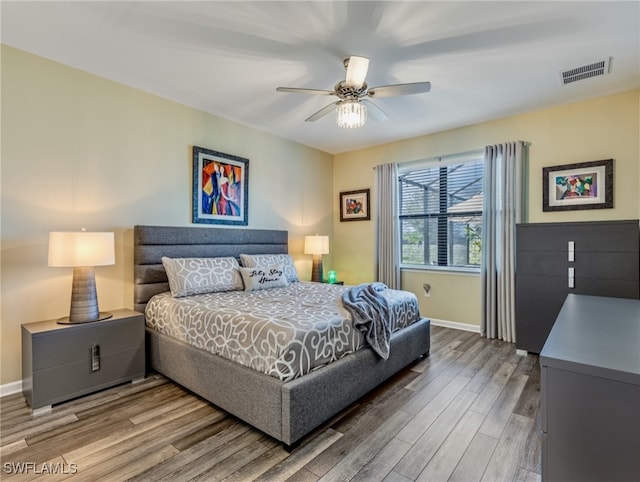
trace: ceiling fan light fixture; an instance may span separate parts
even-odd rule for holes
[[[349,100],[344,100],[338,103],[336,107],[336,118],[338,126],[345,128],[357,128],[365,125],[367,117],[367,109],[365,105],[356,100],[347,99]]]

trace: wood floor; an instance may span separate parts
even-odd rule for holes
[[[71,480],[208,481],[401,481],[540,481],[539,389],[540,377],[538,357],[517,355],[513,344],[487,340],[476,334],[433,326],[431,356],[409,367],[305,438],[300,446],[289,454],[280,444],[157,374],[135,384],[127,384],[54,406],[51,412],[34,417],[20,394],[0,399],[2,480]]]

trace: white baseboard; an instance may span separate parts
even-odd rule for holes
[[[445,327],[459,330],[468,331],[476,333],[480,333],[481,331],[479,326],[465,323],[430,318],[431,324],[437,326]]]
[[[22,390],[22,380],[17,381],[8,383],[0,386],[0,397],[5,397],[3,396],[11,395],[16,393],[20,393]]]

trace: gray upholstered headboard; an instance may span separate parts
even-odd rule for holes
[[[161,261],[162,256],[175,257],[211,257],[232,256],[237,257],[241,254],[288,254],[288,231],[275,230],[239,229],[200,227],[134,226],[134,310],[144,313],[146,304],[153,295],[169,290],[167,276]]]

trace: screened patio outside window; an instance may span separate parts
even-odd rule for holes
[[[401,265],[413,265],[431,267],[479,269],[481,258],[481,235],[482,221],[484,160],[482,151],[404,164],[400,166],[398,179],[399,185],[399,216],[401,236]]]

